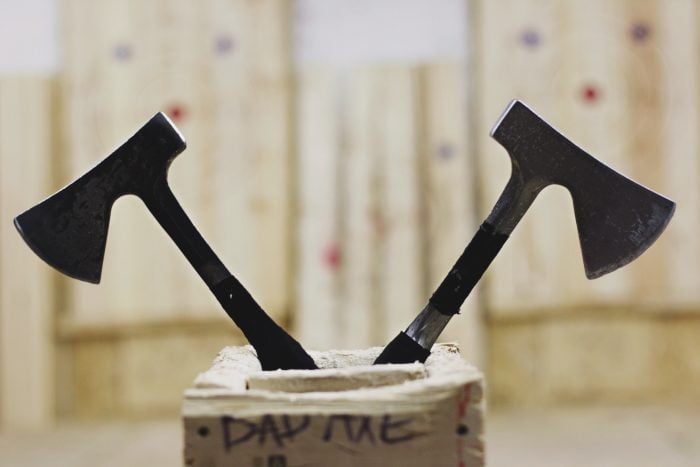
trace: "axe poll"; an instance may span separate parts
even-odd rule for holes
[[[506,241],[513,230],[541,190],[551,184],[561,185],[568,189],[572,198],[575,216],[586,275],[590,279],[595,279],[627,264],[639,256],[660,236],[674,213],[676,203],[627,178],[583,151],[519,101],[512,101],[491,131],[491,136],[507,150],[511,158],[512,170],[510,178],[491,212],[448,274],[433,294],[424,308],[408,327],[386,346],[374,363],[406,363],[425,360],[430,353],[430,349],[452,316],[458,313],[460,307]]]
[[[285,369],[316,369],[316,365],[300,344],[271,319],[241,284],[227,269],[200,234],[180,205],[168,185],[167,175],[170,164],[186,147],[185,140],[169,119],[162,113],[158,113],[121,146],[85,174],[44,201],[16,217],[14,223],[22,237],[35,253],[53,267],[72,277],[97,284],[100,280],[112,205],[119,197],[129,194],[138,196],[182,252],[213,293],[230,318],[235,322],[255,349],[264,370]]]

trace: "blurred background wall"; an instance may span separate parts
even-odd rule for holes
[[[570,199],[564,189],[551,188],[542,193],[442,339],[460,341],[466,356],[486,371],[492,404],[653,403],[664,401],[697,403],[700,392],[700,259],[698,176],[698,1],[689,0],[591,0],[587,1],[495,0],[147,0],[0,0],[0,426],[11,429],[48,426],[56,419],[153,416],[177,413],[182,391],[223,346],[245,343],[203,284],[137,199],[122,199],[114,207],[101,285],[95,286],[65,279],[38,260],[13,231],[12,218],[93,166],[159,110],[167,113],[188,139],[188,149],[174,162],[169,177],[174,192],[216,252],[270,314],[310,348],[349,348],[384,344],[415,316],[489,211],[510,174],[508,155],[487,133],[512,98],[521,99],[585,149],[617,169],[679,202],[676,215],[666,233],[642,258],[623,269],[590,283],[584,276]]]

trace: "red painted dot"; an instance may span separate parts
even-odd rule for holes
[[[596,86],[592,85],[587,85],[583,87],[581,94],[583,100],[589,103],[593,103],[600,99],[600,91]]]
[[[167,114],[173,121],[178,122],[182,121],[186,115],[186,111],[184,107],[180,105],[176,104],[170,107],[166,112]]]
[[[340,265],[342,259],[342,255],[339,246],[335,244],[330,244],[325,250],[323,254],[323,258],[324,262],[329,268],[333,269],[337,269]]]

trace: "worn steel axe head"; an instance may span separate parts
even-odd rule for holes
[[[152,195],[154,187],[159,183],[167,183],[167,171],[170,163],[186,146],[184,139],[169,119],[163,113],[158,113],[113,153],[79,178],[39,204],[16,217],[14,223],[21,236],[36,254],[49,264],[66,275],[92,283],[100,282],[111,209],[115,199],[127,194],[133,194],[142,198]]]
[[[586,274],[589,279],[596,278],[623,266],[637,258],[657,239],[667,226],[675,210],[674,202],[624,176],[582,150],[519,101],[512,101],[490,134],[509,152],[514,170],[510,180],[521,189],[522,198],[533,199],[540,190],[550,184],[562,185],[571,193]],[[526,210],[528,203],[521,203]]]

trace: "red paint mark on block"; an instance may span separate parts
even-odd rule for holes
[[[339,246],[335,244],[331,244],[324,250],[323,257],[324,262],[328,267],[332,269],[336,269],[340,266],[342,259],[342,254]]]
[[[460,418],[466,417],[467,412],[467,407],[470,401],[471,397],[471,387],[470,383],[463,386],[462,391],[460,397],[458,401],[458,413]]]
[[[169,107],[166,113],[175,123],[179,123],[184,119],[186,115],[186,111],[183,106],[178,104],[174,104]]]

